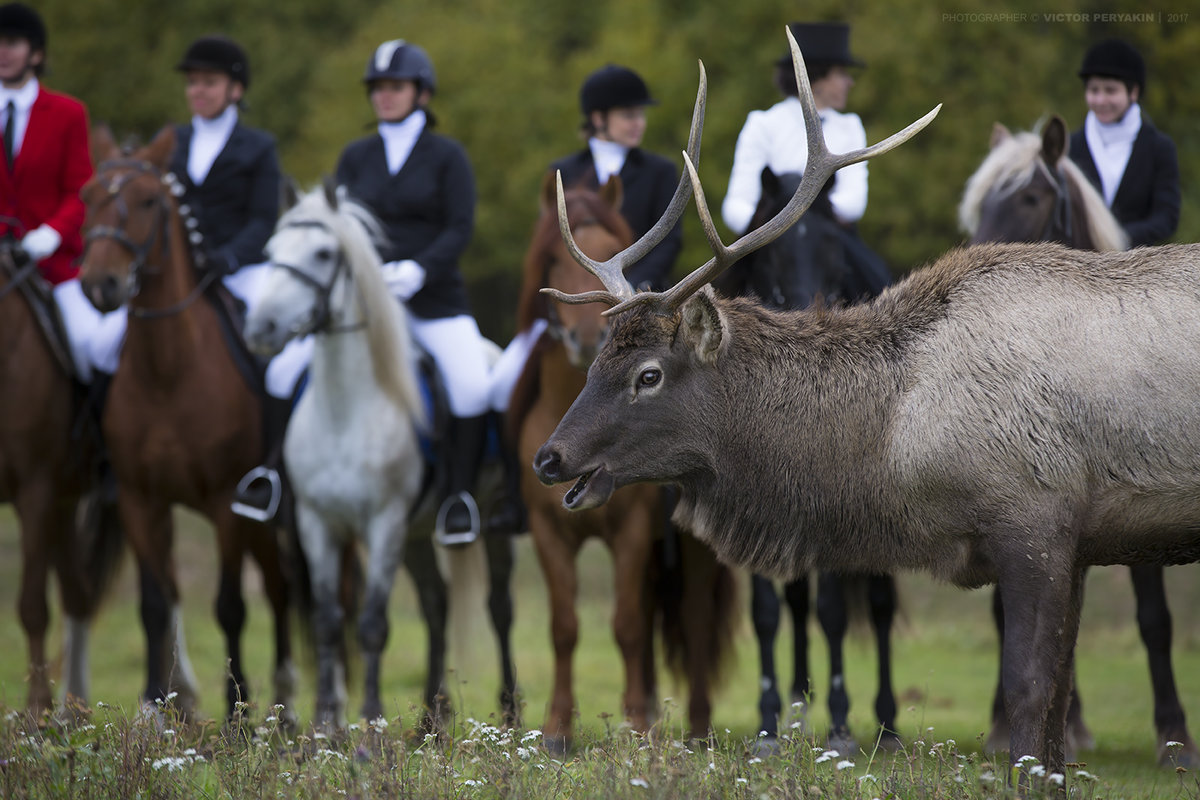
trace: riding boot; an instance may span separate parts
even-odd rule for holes
[[[264,451],[266,455],[263,463],[247,472],[238,483],[231,509],[238,515],[262,522],[273,520],[278,512],[283,495],[283,444],[287,426],[293,406],[293,400],[265,396],[263,407]]]
[[[521,493],[521,466],[516,448],[508,443],[505,437],[501,436],[500,459],[503,472],[503,489],[495,504],[486,524],[486,533],[497,535],[520,535],[528,530],[527,514]]]
[[[448,459],[448,468],[445,472],[445,486],[436,520],[434,540],[445,546],[464,546],[476,541],[480,531],[480,516],[478,506],[472,494],[481,461],[487,426],[487,415],[473,417],[451,417],[443,445],[443,456]]]

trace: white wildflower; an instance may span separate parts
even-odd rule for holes
[[[741,777],[739,777],[735,779],[735,783],[744,785],[748,784],[748,779]]]
[[[856,765],[851,761],[847,759],[838,762],[835,766],[838,771],[843,770],[847,768],[852,768]]]
[[[1031,755],[1023,755],[1017,760],[1016,765],[1021,766],[1030,762],[1037,763],[1038,759]]]
[[[759,757],[752,757],[747,763],[752,765],[762,763],[763,759]]]
[[[648,781],[643,778],[634,778],[630,780],[630,785],[642,788],[649,788],[650,785]]]
[[[1029,772],[1031,776],[1041,777],[1046,775],[1046,769],[1043,765],[1037,764],[1029,768]]]
[[[1049,775],[1048,778],[1049,781],[1059,786],[1063,785],[1065,781],[1065,776],[1061,773],[1054,772]]]

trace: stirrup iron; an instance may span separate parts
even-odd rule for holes
[[[445,547],[461,547],[471,544],[478,538],[480,529],[480,515],[477,504],[471,494],[465,491],[461,491],[448,497],[444,500],[437,514],[433,538],[436,543]],[[462,503],[468,510],[470,521],[470,530],[454,532],[446,532],[446,518],[450,509],[457,503]]]
[[[239,482],[235,491],[235,498],[231,504],[232,511],[240,516],[260,522],[268,522],[274,518],[281,502],[282,492],[282,481],[277,470],[264,465],[260,465],[249,471]],[[260,508],[237,499],[248,495],[251,485],[259,480],[265,480],[270,488],[270,496],[269,500],[264,508]]]

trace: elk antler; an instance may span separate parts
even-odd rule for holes
[[[830,176],[839,169],[889,151],[902,144],[928,125],[938,114],[941,104],[901,131],[873,146],[842,154],[832,154],[827,148],[803,57],[790,29],[786,29],[804,116],[808,146],[808,157],[803,179],[792,198],[776,216],[760,227],[746,234],[727,247],[723,244],[713,222],[695,166],[696,156],[690,149],[684,153],[685,171],[697,198],[697,206],[704,232],[715,256],[667,291],[617,294],[604,277],[600,276],[615,297],[610,299],[607,292],[596,292],[570,297],[555,293],[555,298],[569,302],[621,299],[604,314],[615,315],[639,305],[653,304],[659,313],[672,314],[692,295],[739,259],[773,241],[799,220],[815,199]],[[630,259],[627,255],[640,245],[640,240],[635,246],[611,259],[624,267],[643,256],[657,241],[638,251],[637,258]],[[688,199],[681,186],[666,215],[644,239],[664,225],[682,194],[681,206]],[[678,218],[678,213],[666,226],[674,225]]]
[[[542,288],[541,292],[567,304],[602,302],[615,307],[635,296],[634,290],[624,275],[625,269],[640,260],[664,239],[681,218],[690,198],[695,180],[684,173],[668,206],[660,220],[632,245],[604,262],[597,262],[584,254],[575,242],[568,220],[561,171],[556,174],[558,215],[561,234],[570,253],[579,264],[600,279],[606,290],[569,295],[553,288]],[[707,89],[706,73],[702,62],[699,62],[700,77],[685,157],[697,162],[699,158]]]

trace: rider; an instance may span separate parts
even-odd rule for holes
[[[1169,137],[1157,129],[1143,113],[1139,101],[1145,90],[1146,69],[1142,55],[1124,40],[1110,39],[1094,45],[1085,54],[1079,75],[1083,80],[1088,111],[1083,128],[1071,134],[1069,155],[1101,193],[1107,205],[1128,234],[1131,247],[1161,243],[1171,238],[1177,228],[1181,206],[1180,176],[1175,145]]]
[[[249,61],[243,48],[228,36],[212,35],[198,38],[189,45],[176,68],[185,75],[185,95],[192,114],[191,122],[175,126],[177,142],[169,167],[184,189],[180,202],[198,222],[198,267],[217,272],[234,297],[252,307],[265,269],[263,250],[278,218],[281,177],[274,139],[270,134],[242,124],[239,113],[250,82]],[[262,516],[277,498],[278,476],[274,466],[265,466],[252,472],[239,488],[234,506],[253,516]],[[128,315],[121,310],[105,316],[93,348],[93,359],[98,369],[110,374],[116,371]],[[265,421],[269,451],[275,449],[282,438],[284,411],[273,408]]]
[[[368,61],[363,79],[376,120],[376,133],[351,142],[341,154],[336,171],[337,182],[380,219],[387,241],[380,247],[384,275],[395,298],[408,304],[415,339],[433,358],[447,391],[452,419],[443,434],[445,466],[436,536],[446,544],[464,544],[474,540],[480,530],[478,505],[471,493],[482,456],[487,422],[489,377],[482,337],[470,311],[465,283],[458,262],[472,235],[476,197],[472,169],[463,148],[453,140],[432,131],[436,119],[427,105],[437,88],[433,64],[423,48],[399,38],[379,44]]]
[[[86,214],[79,191],[94,173],[89,152],[87,111],[81,101],[46,89],[38,81],[44,70],[47,51],[47,30],[38,12],[21,2],[0,5],[0,121],[3,125],[5,153],[0,162],[0,217],[0,236],[19,238],[22,249],[37,262],[42,276],[53,285],[80,378],[87,382],[92,375],[86,347],[99,321],[99,314],[81,292],[75,263],[82,252],[81,228]],[[38,135],[27,140],[26,134],[32,127]]]
[[[619,176],[623,188],[620,212],[636,237],[642,236],[663,216],[678,185],[678,171],[670,160],[640,148],[646,129],[646,107],[656,103],[642,77],[629,67],[610,64],[593,71],[581,85],[579,99],[583,119],[579,129],[588,146],[551,164],[550,173],[561,172],[564,187],[582,184],[596,190],[613,176]],[[519,332],[494,368],[490,407],[501,414],[508,410],[509,400],[530,353],[545,328],[545,320],[538,320],[529,329]],[[665,290],[682,244],[682,226],[679,222],[658,245],[628,271],[626,276],[635,289]],[[516,533],[524,530],[523,512],[519,503],[519,465],[513,452],[506,453],[506,492],[488,526],[493,532]]]

